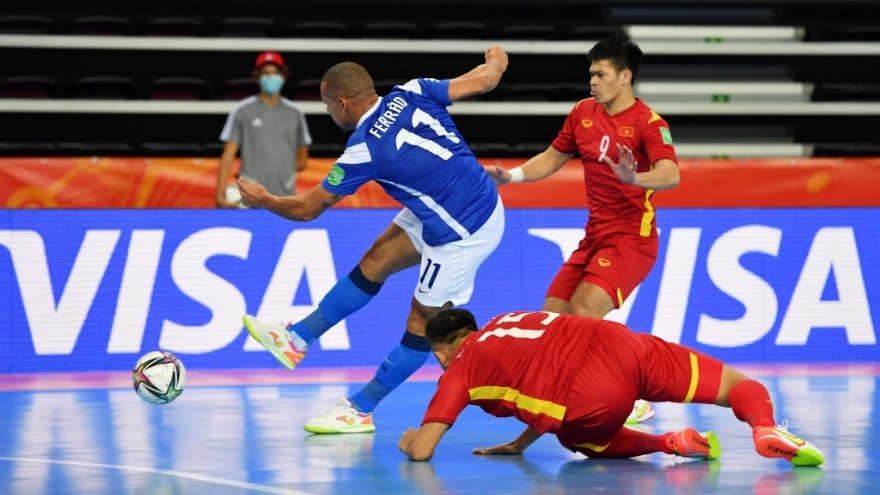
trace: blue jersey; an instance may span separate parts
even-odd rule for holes
[[[462,138],[445,107],[452,105],[448,95],[449,80],[417,79],[395,88],[363,116],[348,141],[344,152],[322,183],[324,189],[334,194],[351,195],[363,184],[371,180],[377,181],[387,193],[413,212],[423,225],[422,238],[427,245],[437,246],[468,237],[482,226],[495,210],[498,199],[497,188]]]

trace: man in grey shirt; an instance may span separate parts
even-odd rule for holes
[[[239,102],[231,111],[220,136],[225,145],[219,164],[215,198],[217,206],[223,208],[235,208],[241,205],[235,194],[227,196],[227,186],[236,155],[241,147],[241,176],[265,186],[271,193],[281,196],[293,195],[297,171],[306,169],[308,158],[308,146],[312,143],[303,111],[293,102],[281,96],[281,88],[290,72],[280,55],[274,52],[264,52],[257,57],[253,74],[260,86],[260,92]]]

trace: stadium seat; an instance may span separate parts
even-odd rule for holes
[[[84,16],[73,19],[70,24],[70,33],[77,35],[93,35],[122,36],[132,34],[133,28],[131,23],[127,18],[112,16]]]
[[[505,101],[553,101],[557,99],[557,88],[556,84],[550,83],[530,83],[508,84],[502,83],[497,89],[499,98]]]
[[[243,18],[230,18],[221,20],[217,27],[217,35],[221,37],[260,38],[268,38],[275,37],[277,33],[277,27],[274,20],[266,18]]]
[[[193,100],[206,99],[208,96],[208,84],[204,79],[191,77],[165,77],[154,79],[148,82],[145,91],[145,96],[150,99],[177,100]]]
[[[321,101],[320,87],[321,79],[319,78],[314,78],[312,79],[305,79],[297,81],[290,81],[285,86],[285,95],[292,100],[307,101]]]
[[[471,39],[475,40],[488,38],[488,27],[485,23],[479,22],[471,22],[463,21],[461,22],[445,22],[434,25],[431,30],[432,37],[438,39]]]
[[[555,84],[556,92],[556,97],[558,101],[567,101],[573,103],[589,97],[589,82],[587,79],[587,75],[585,74],[583,82],[571,82],[557,83]]]
[[[345,148],[344,143],[324,142],[316,142],[309,146],[309,155],[312,157],[338,157],[344,152]]]
[[[131,145],[127,143],[115,142],[60,142],[56,144],[56,152],[61,155],[78,156],[126,156],[131,155],[135,148]]]
[[[498,31],[498,38],[506,40],[554,40],[558,38],[558,31],[556,27],[551,25],[535,24],[527,24],[523,25],[512,25],[502,26]]]
[[[135,84],[132,78],[121,76],[108,76],[100,75],[98,76],[89,76],[76,79],[73,83],[71,90],[73,98],[82,99],[131,99],[135,97]]]
[[[407,22],[375,22],[364,25],[361,31],[361,35],[366,38],[389,39],[413,39],[421,37],[419,28],[416,24]]]
[[[806,31],[805,39],[809,41],[880,41],[880,26],[873,24],[865,25],[853,25],[822,27],[808,27]]]
[[[202,20],[191,18],[186,18],[175,17],[171,18],[158,18],[147,21],[144,26],[144,34],[150,36],[198,37],[203,36],[207,33],[207,28],[205,24]]]
[[[0,18],[0,34],[21,34],[40,35],[53,34],[56,29],[55,21],[49,17],[33,15],[7,15]]]
[[[378,79],[374,81],[374,85],[376,92],[379,96],[383,96],[390,93],[394,86],[408,82],[404,79]]]
[[[11,156],[15,157],[26,156],[50,156],[55,154],[57,148],[55,144],[50,142],[0,142],[0,156]]]
[[[481,157],[501,157],[506,155],[509,151],[511,146],[507,143],[470,142],[469,147],[476,156]]]
[[[812,99],[815,101],[880,101],[880,84],[874,83],[819,83],[815,85]]]
[[[323,21],[311,21],[309,22],[296,22],[291,25],[290,37],[303,38],[347,38],[351,37],[351,32],[347,24],[341,22]]]
[[[205,148],[201,144],[195,143],[162,143],[148,142],[146,143],[141,143],[137,148],[139,152],[147,156],[184,157],[196,157],[205,156],[206,152]]]
[[[0,79],[0,98],[56,98],[60,96],[60,85],[57,79],[51,77],[39,76],[13,76]]]
[[[233,78],[222,81],[219,88],[219,98],[226,100],[239,100],[257,94],[259,90],[257,83],[253,78],[248,77],[246,78]]]
[[[676,5],[672,3],[658,3],[650,3],[628,5],[617,3],[603,9],[602,17],[606,24],[617,24],[622,25],[643,24],[690,25],[764,25],[772,23],[777,20],[779,10],[773,6],[771,2],[752,2],[745,5],[729,5],[725,4],[713,5],[709,2],[695,2],[684,5]]]
[[[595,40],[597,41],[612,36],[618,32],[620,28],[616,26],[581,25],[580,25],[569,28],[566,32],[565,37],[570,40],[574,41],[591,40]]]
[[[868,157],[875,157],[880,156],[880,143],[818,143],[813,146],[813,156],[820,157],[851,157],[855,156]]]

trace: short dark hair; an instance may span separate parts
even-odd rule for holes
[[[469,311],[465,309],[449,309],[441,311],[427,322],[426,329],[426,339],[431,346],[442,345],[449,345],[453,343],[460,337],[470,332],[478,330],[478,327],[474,315]]]
[[[625,31],[622,30],[613,36],[602,40],[595,44],[588,54],[591,63],[601,60],[609,60],[618,73],[627,69],[632,72],[631,84],[635,82],[636,77],[643,53],[636,43],[632,41],[630,35]]]
[[[364,67],[354,62],[343,62],[330,67],[324,74],[321,81],[326,83],[325,91],[330,94],[337,96],[342,96],[353,98],[365,93],[369,94],[375,92],[373,79]]]

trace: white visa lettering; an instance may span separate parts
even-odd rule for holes
[[[211,319],[202,325],[190,326],[167,320],[163,322],[159,343],[161,348],[177,352],[195,354],[212,352],[226,347],[241,334],[242,328],[241,316],[246,312],[245,299],[237,287],[208,269],[205,262],[214,255],[225,255],[247,259],[252,233],[244,229],[216,227],[198,231],[186,238],[177,248],[171,262],[171,276],[179,289],[193,300],[202,304],[210,311]]]
[[[92,305],[120,236],[120,230],[90,230],[86,232],[70,273],[65,284],[56,291],[52,286],[43,239],[38,232],[27,230],[1,230],[0,235],[0,244],[6,247],[10,253],[35,351],[37,355],[69,355],[73,350]],[[56,305],[55,292],[61,293]]]
[[[776,345],[805,345],[812,330],[816,328],[844,328],[848,343],[852,345],[877,345],[876,337],[854,232],[851,227],[827,227],[819,230],[814,238],[776,339]],[[838,301],[822,300],[822,291],[832,276],[838,291]]]
[[[161,255],[165,231],[159,230],[134,230],[132,233],[118,297],[114,319],[107,348],[108,354],[123,353],[136,353],[140,352],[149,311],[157,272]]]
[[[718,238],[711,248],[707,257],[707,270],[710,278],[721,291],[744,305],[744,314],[737,319],[723,320],[704,314],[700,318],[696,339],[699,343],[720,347],[737,347],[750,344],[759,340],[769,332],[775,323],[778,311],[778,300],[773,287],[758,275],[744,268],[739,261],[744,254],[755,252],[777,257],[782,235],[781,229],[757,225],[733,228]]]

